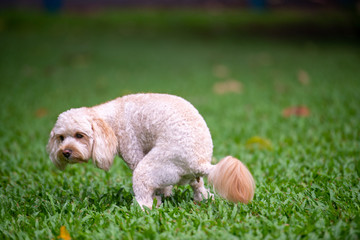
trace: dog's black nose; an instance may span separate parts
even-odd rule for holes
[[[64,156],[64,157],[69,158],[71,156],[72,150],[68,149],[64,149],[66,150],[62,150],[64,151],[62,152]]]

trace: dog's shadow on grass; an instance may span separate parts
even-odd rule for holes
[[[103,210],[114,204],[118,206],[124,206],[128,208],[129,208],[132,203],[133,203],[134,195],[133,191],[131,190],[126,189],[122,187],[118,188],[119,187],[111,187],[113,188],[109,188],[107,192],[102,194],[97,195],[94,195],[88,199],[90,203],[94,206],[99,210]]]
[[[190,187],[191,186],[176,186],[173,188],[172,195],[168,197],[166,197],[166,198],[162,196],[163,204],[169,205],[171,206],[178,207],[183,205],[194,201],[193,196],[193,192]]]
[[[118,205],[116,206],[130,208],[132,204],[134,204],[135,200],[135,196],[132,189],[128,189],[121,187],[110,187],[106,193],[98,195],[94,195],[88,198],[88,201],[99,210],[103,210],[109,207],[113,204]],[[190,187],[180,186],[182,187],[174,187],[172,196],[167,197],[161,196],[163,204],[166,203],[167,206],[177,207],[181,206],[185,203],[193,202],[193,193]]]

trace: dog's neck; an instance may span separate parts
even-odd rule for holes
[[[121,127],[121,122],[123,109],[123,105],[121,99],[122,98],[120,98],[92,107],[91,110],[95,112],[95,114],[101,118],[103,120],[116,132],[118,132],[120,125]]]

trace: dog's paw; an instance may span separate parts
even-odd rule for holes
[[[157,190],[156,193],[156,195],[163,195],[166,199],[166,197],[170,197],[172,194],[172,190],[173,186],[168,186]]]
[[[154,199],[154,202],[156,198],[156,207],[158,207],[162,204],[161,197],[161,196],[156,195]]]
[[[163,191],[162,189],[164,197],[170,197],[172,194],[172,188],[174,187],[170,186],[166,186],[168,187],[163,188]]]
[[[206,191],[198,192],[194,194],[194,201],[200,202],[201,201],[204,199],[209,199],[214,200],[214,194],[210,193],[207,189]]]

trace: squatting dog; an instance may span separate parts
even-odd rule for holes
[[[204,120],[197,110],[187,101],[179,97],[165,94],[135,94],[118,98],[97,106],[72,109],[60,114],[53,129],[52,129],[47,147],[51,160],[61,171],[69,164],[87,162],[90,158],[98,168],[109,170],[116,155],[119,154],[133,172],[133,188],[136,200],[141,207],[145,206],[151,208],[155,197],[159,205],[161,201],[160,195],[169,196],[172,192],[172,186],[178,184],[190,184],[194,192],[194,201],[200,201],[213,195],[204,186],[203,177],[208,176],[209,183],[213,185],[217,193],[229,201],[247,203],[252,200],[255,188],[253,177],[245,165],[235,158],[230,156],[224,158],[216,165],[211,164],[213,145],[210,132]]]

